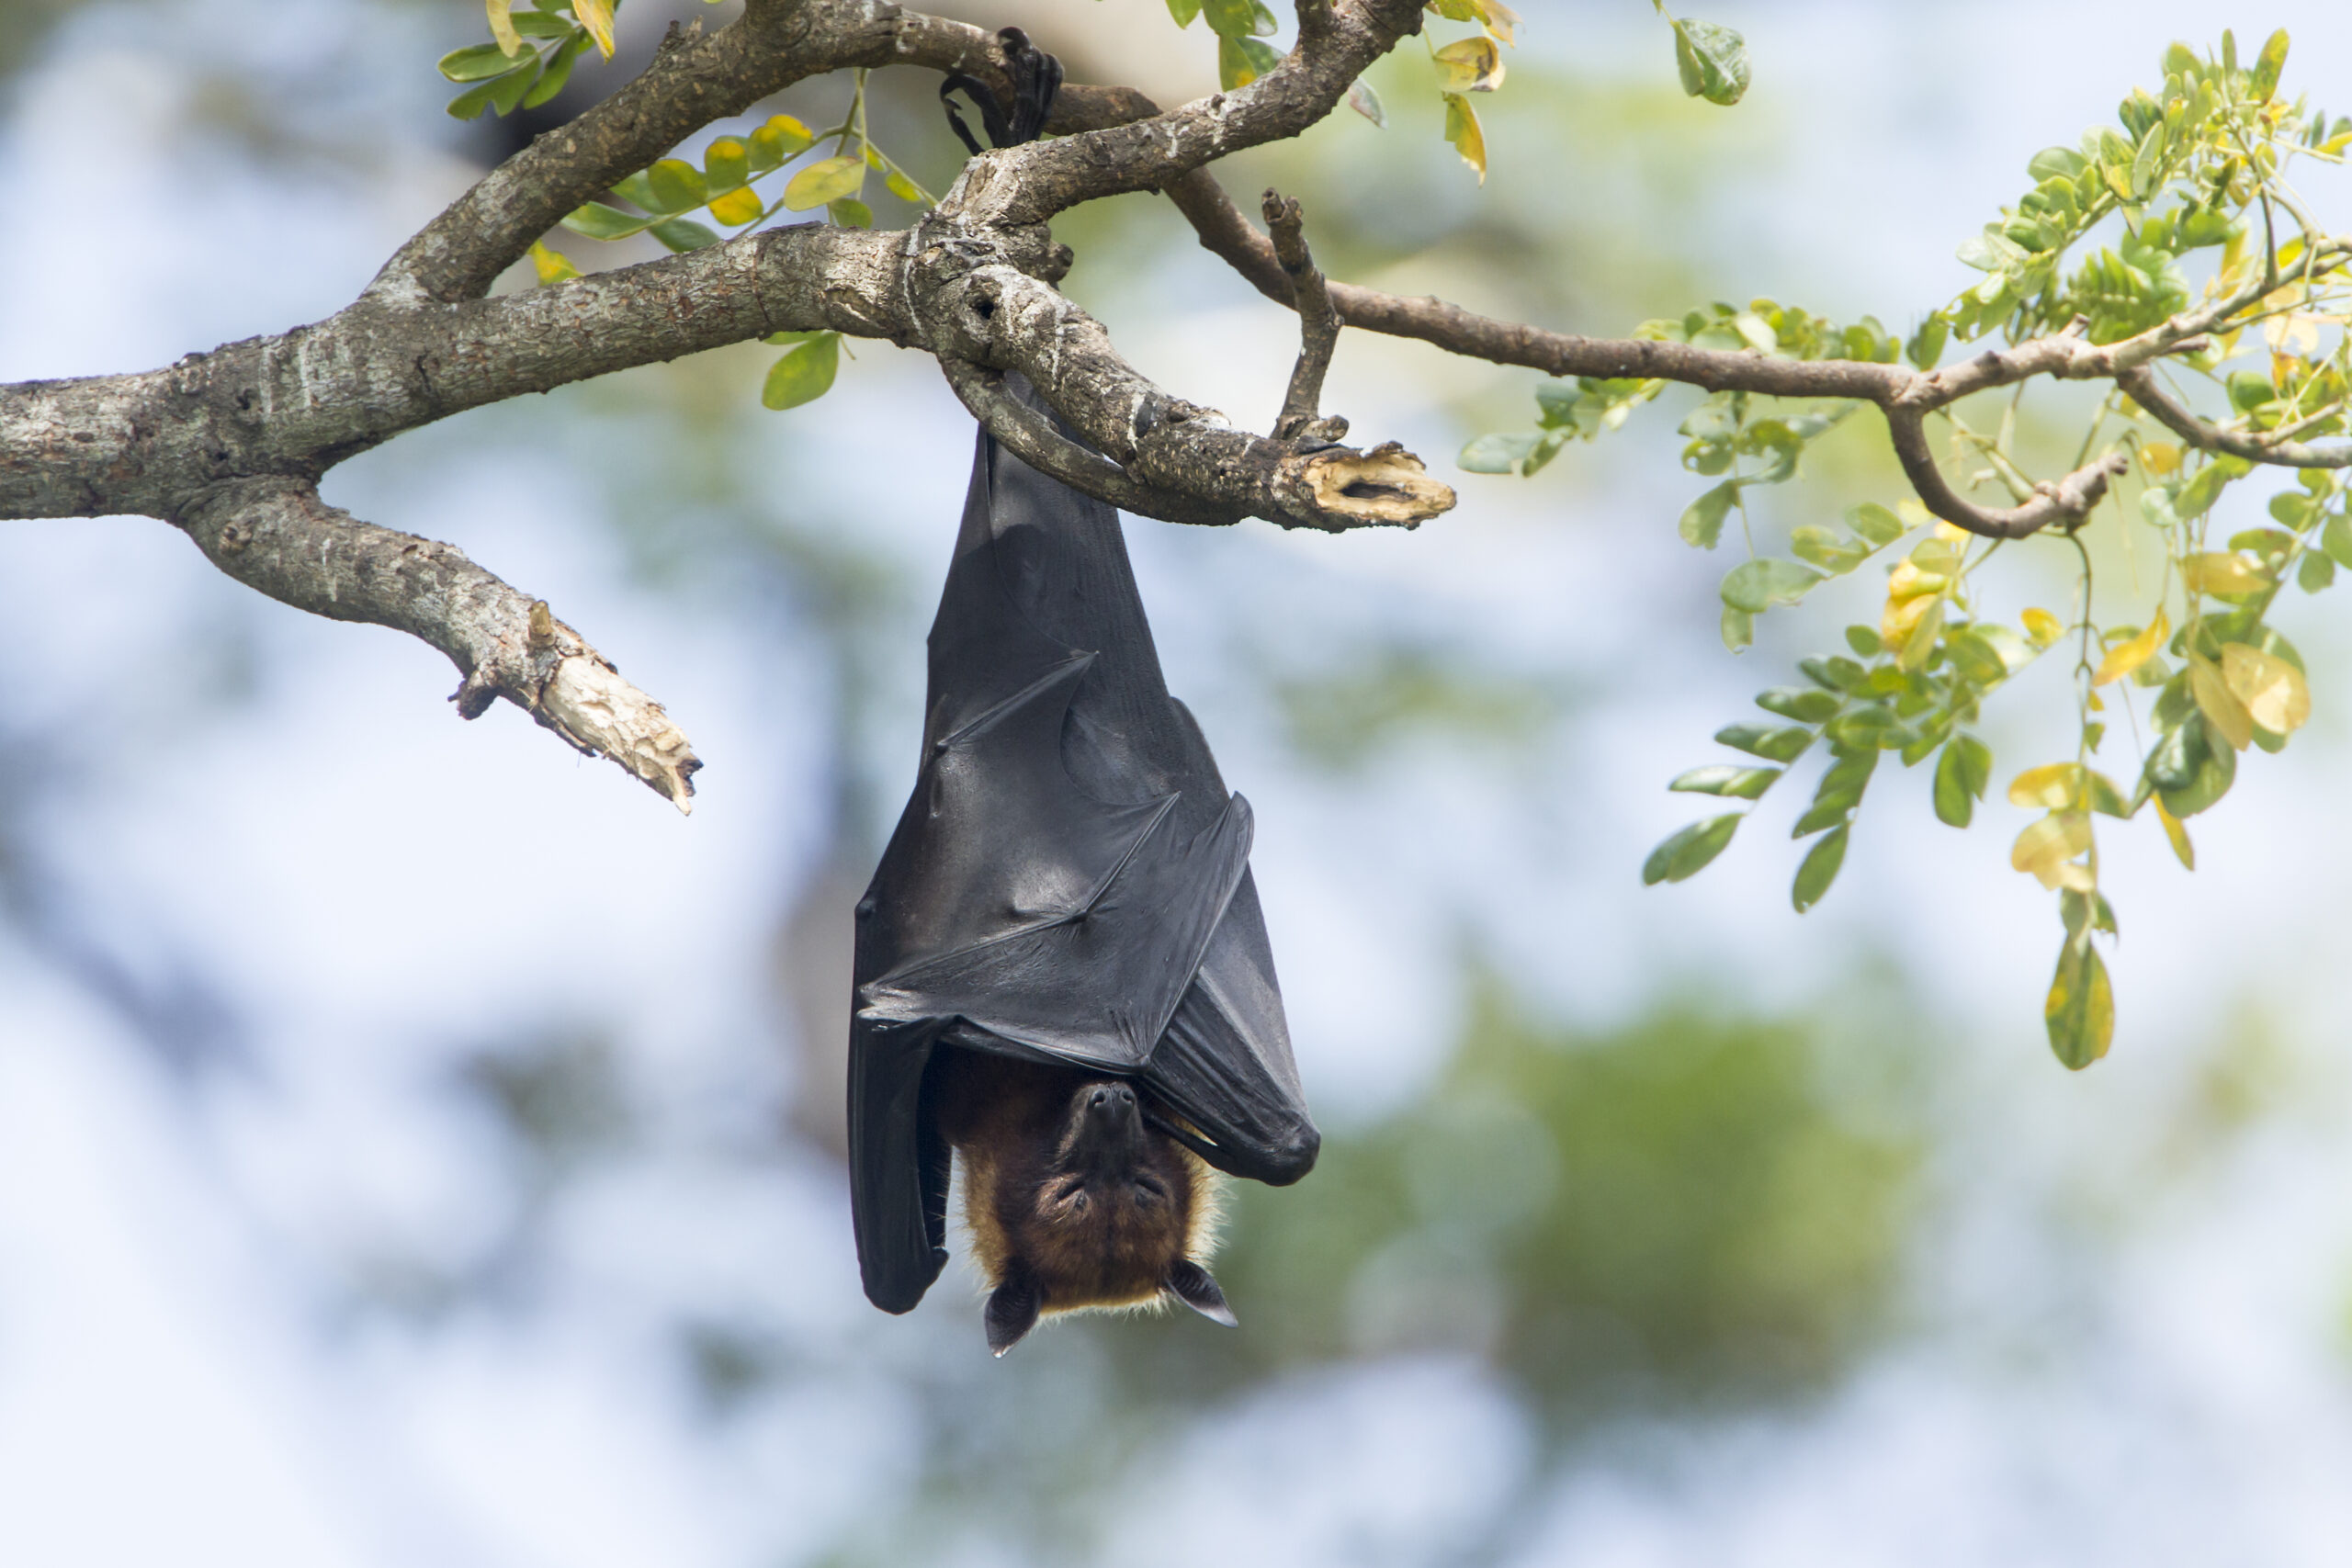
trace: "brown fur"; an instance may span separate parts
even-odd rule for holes
[[[1041,1314],[1158,1305],[1181,1262],[1204,1263],[1213,1247],[1217,1208],[1215,1173],[1181,1144],[1148,1125],[1114,1171],[1089,1173],[1072,1167],[1085,1097],[1099,1088],[1125,1093],[1123,1084],[1078,1070],[947,1047],[931,1067],[938,1130],[956,1152],[963,1181],[965,1219],[976,1259],[993,1292],[1011,1283],[1034,1285]]]

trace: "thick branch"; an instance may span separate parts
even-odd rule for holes
[[[1392,446],[1368,456],[1322,444],[1273,441],[1233,427],[1220,412],[1168,395],[1125,363],[1099,322],[1046,283],[1001,261],[988,243],[959,232],[951,221],[938,218],[920,230],[908,276],[925,345],[941,357],[1023,372],[1069,425],[1141,488],[1123,492],[1121,504],[1177,521],[1205,521],[1199,513],[1261,516],[1282,524],[1336,531],[1367,525],[1412,525],[1452,508],[1452,490],[1426,477],[1418,460]],[[990,428],[1023,457],[1024,431],[989,419]],[[1079,488],[1102,494],[1075,468],[1066,477]],[[1165,491],[1187,499],[1172,510],[1153,494]]]
[[[447,655],[465,678],[453,699],[465,717],[475,717],[503,696],[580,750],[610,758],[687,813],[698,762],[688,741],[656,703],[626,681],[592,646],[535,600],[475,565],[456,547],[368,524],[323,502],[310,484],[290,479],[254,479],[209,487],[173,518],[220,570],[276,600],[325,617],[387,626],[418,637]]]
[[[1181,495],[1151,491],[1129,478],[1125,469],[1062,435],[1049,422],[1014,396],[1005,383],[1004,372],[943,356],[939,363],[952,389],[977,420],[998,440],[1033,468],[1067,484],[1130,512],[1182,523],[1218,525],[1238,523],[1241,513],[1207,507]]]
[[[753,233],[718,246],[524,293],[449,304],[397,305],[367,298],[325,321],[274,337],[245,340],[157,371],[0,387],[0,516],[168,515],[202,486],[269,473],[314,479],[335,463],[418,426],[459,412],[638,365],[663,361],[782,330],[827,330],[908,341],[895,236],[811,225]],[[1007,253],[1038,265],[1043,236]]]

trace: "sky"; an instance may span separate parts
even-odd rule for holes
[[[441,657],[390,632],[311,621],[238,589],[153,519],[0,524],[0,807],[37,919],[0,926],[0,1562],[470,1568],[818,1562],[917,1515],[927,1557],[1023,1561],[1016,1536],[914,1492],[984,1383],[966,1284],[888,1321],[859,1298],[838,1168],[775,1131],[821,1082],[784,982],[795,908],[842,840],[836,786],[893,811],[921,702],[920,634],[967,462],[967,419],[922,357],[861,345],[833,394],[786,417],[751,406],[764,357],[747,349],[463,417],[345,464],[325,491],[370,520],[447,538],[550,603],[677,716],[710,764],[691,820],[504,709],[459,724]],[[1834,896],[1802,920],[1786,907],[1793,852],[1756,832],[1691,884],[1643,890],[1640,857],[1691,813],[1661,786],[1836,622],[1768,630],[1740,661],[1713,642],[1714,579],[1672,533],[1688,491],[1667,421],[1524,481],[1460,476],[1461,510],[1411,536],[1129,528],[1166,663],[1259,815],[1255,857],[1303,1070],[1328,1128],[1366,1128],[1426,1095],[1458,1038],[1467,947],[1560,1017],[1604,1028],[1684,995],[1724,1008],[1848,1013],[1857,1081],[1898,1077],[1929,1139],[1930,1213],[1907,1252],[1899,1332],[1807,1400],[1717,1414],[1656,1412],[1555,1447],[1523,1393],[1477,1357],[1426,1350],[1293,1368],[1102,1455],[1105,1505],[1070,1528],[1102,1555],[1148,1563],[1238,1539],[1301,1562],[2332,1562],[2352,1527],[2352,1191],[2338,961],[2352,850],[2334,806],[2352,708],[2323,680],[2312,727],[2197,825],[2200,870],[2182,874],[2152,831],[2115,837],[2104,871],[2124,919],[2116,1056],[2078,1077],[2051,1063],[2038,1017],[2058,922],[1991,832],[1940,829],[1911,775],[1877,800]],[[1697,195],[1645,207],[1694,299],[1771,294],[1894,321],[1967,284],[1952,247],[2015,190],[2027,156],[2104,119],[2171,39],[2294,30],[2290,86],[2341,80],[2352,24],[2332,6],[1718,6],[1752,40],[1757,86],[1732,118],[1585,120],[1589,145],[1548,145],[1507,90],[1487,112],[1496,164],[1481,191],[1442,149],[1348,120],[1317,132],[1308,175],[1396,159],[1413,203],[1357,222],[1372,283],[1487,298],[1545,288],[1570,311],[1639,292],[1622,279],[1518,281],[1446,236],[1495,208],[1555,210],[1576,257],[1578,192],[1661,166]],[[479,168],[428,62],[480,30],[469,6],[163,0],[74,12],[0,95],[0,166],[28,216],[0,232],[0,379],[126,370],[331,312]],[[1135,276],[1082,262],[1070,285],[1160,383],[1262,423],[1293,352],[1281,318],[1131,198]],[[1421,737],[1340,775],[1300,761],[1269,688],[1400,640],[1538,692],[1559,714],[1532,741]],[[1351,335],[1329,400],[1445,469],[1462,439],[1524,416],[1532,379]],[[1670,55],[1648,6],[1525,6],[1521,85],[1568,66],[1596,97],[1672,91]],[[483,1111],[482,1061],[552,1041],[605,1074],[618,1111],[526,1147]],[[1041,0],[1025,12],[1170,101],[1206,87],[1203,51],[1140,0]],[[673,1326],[739,1319],[768,1325],[789,1377],[737,1414],[715,1416],[676,1375]],[[1107,1339],[1038,1341],[1035,1409],[1090,1410]],[[2066,693],[2043,681],[1988,728],[2005,760],[2045,740]],[[2352,653],[2317,600],[2294,627],[2316,671]]]

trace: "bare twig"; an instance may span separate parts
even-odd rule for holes
[[[261,478],[208,487],[172,518],[221,571],[276,600],[328,618],[384,626],[417,637],[447,655],[464,676],[454,701],[469,719],[503,696],[582,751],[610,758],[687,813],[700,761],[660,705],[626,681],[595,649],[538,602],[477,566],[453,547],[368,524],[323,502],[311,485],[298,479]]]
[[[1263,195],[1262,207],[1300,322],[1301,347],[1273,432],[1280,439],[1294,440],[1309,435],[1336,441],[1347,432],[1346,420],[1319,421],[1317,412],[1323,387],[1340,326],[1322,273],[1316,267],[1304,236],[1301,206],[1270,188]]]

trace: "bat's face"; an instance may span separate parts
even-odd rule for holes
[[[1193,1255],[1205,1249],[1214,1208],[1209,1172],[1189,1151],[1146,1123],[1134,1088],[1118,1080],[1080,1081],[1063,1101],[1038,1105],[1026,1150],[996,1149],[992,1159],[967,1158],[967,1213],[994,1287],[985,1314],[990,1348],[1001,1356],[1046,1313],[1147,1305],[1171,1294],[1216,1321],[1234,1322],[1218,1287]]]

